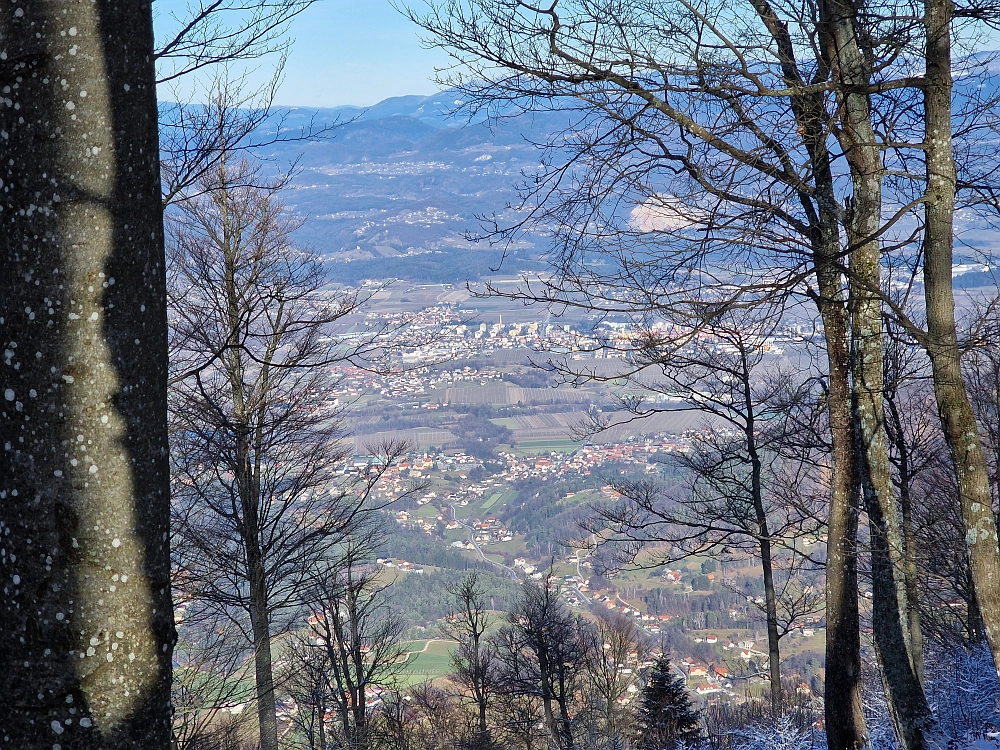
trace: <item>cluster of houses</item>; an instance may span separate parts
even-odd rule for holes
[[[651,635],[659,635],[662,631],[662,625],[670,620],[672,616],[664,614],[656,615],[642,612],[624,605],[607,595],[603,595],[595,601],[609,610],[618,610],[622,614],[633,618],[642,630]]]
[[[470,524],[476,543],[482,545],[488,545],[512,541],[513,537],[512,532],[502,525],[500,521],[495,517],[491,516],[482,521],[472,521]]]
[[[403,572],[420,574],[424,574],[424,568],[419,565],[402,559],[384,558],[376,558],[376,565],[390,569],[397,569]]]
[[[704,664],[688,657],[681,660],[678,664],[690,690],[694,684],[693,690],[696,694],[703,697],[724,694],[733,696],[733,685],[729,678],[729,669],[723,664]]]
[[[489,517],[484,520],[471,520],[467,525],[455,520],[447,520],[442,512],[433,517],[422,516],[409,511],[397,511],[394,516],[397,524],[404,528],[420,530],[431,536],[440,524],[447,530],[454,530],[467,526],[471,529],[473,540],[457,540],[448,545],[453,548],[474,550],[478,546],[483,546],[513,541],[513,533],[495,517]],[[423,505],[430,500],[425,496],[417,505]],[[432,496],[436,493],[428,493]]]
[[[446,503],[464,506],[482,499],[485,493],[528,479],[557,479],[568,477],[590,476],[593,470],[610,463],[645,465],[647,470],[657,468],[657,455],[687,451],[692,435],[686,434],[679,436],[666,436],[602,445],[584,445],[571,454],[554,453],[548,456],[523,456],[501,451],[497,456],[505,462],[504,468],[479,482],[468,482],[444,498]],[[375,490],[381,499],[396,496],[406,488],[408,481],[414,478],[425,478],[435,471],[445,474],[456,473],[460,479],[466,480],[469,472],[483,462],[460,451],[450,451],[432,456],[425,453],[408,455],[402,462],[385,470]],[[357,457],[353,468],[359,470],[370,462],[366,457]],[[609,486],[604,486],[601,491],[609,497],[618,498],[618,493]]]
[[[468,323],[456,304],[441,304],[417,310],[373,311],[366,316],[367,326],[374,328],[386,326],[399,329],[404,362],[430,362],[446,358],[453,359],[499,349],[542,347],[576,353],[574,357],[621,358],[639,333],[625,323],[603,322],[596,333],[576,331],[570,324],[556,324],[539,321],[504,323],[501,315],[496,323]],[[804,336],[800,326],[792,326],[779,335],[760,340],[760,348],[769,353],[779,355],[784,352],[777,342],[801,340]],[[710,335],[701,332],[694,337],[703,345],[711,345],[715,342]],[[599,342],[606,340],[618,344],[609,348],[600,346]],[[815,330],[810,329],[808,333],[815,336]],[[664,322],[656,326],[668,326]]]
[[[400,511],[395,514],[395,520],[397,524],[404,528],[420,530],[429,535],[433,534],[436,528],[437,521],[443,517],[438,515],[437,519],[433,519],[412,514],[408,511]]]
[[[659,456],[674,452],[684,452],[688,450],[693,435],[686,434],[678,436],[672,435],[642,440],[635,439],[621,443],[584,445],[572,453],[562,454],[554,453],[549,456],[530,457],[501,452],[500,456],[507,464],[506,468],[493,476],[508,482],[534,478],[554,478],[584,476],[590,476],[592,471],[610,463],[619,463],[633,465],[645,465],[649,471],[658,468]],[[618,493],[608,485],[601,489],[608,497],[617,497]]]

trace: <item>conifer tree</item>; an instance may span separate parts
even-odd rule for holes
[[[637,716],[638,734],[636,745],[637,750],[668,750],[697,743],[701,736],[699,712],[693,707],[683,680],[679,677],[671,674],[669,656],[665,654],[658,658],[642,691],[642,700]]]

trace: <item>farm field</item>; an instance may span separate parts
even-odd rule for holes
[[[405,644],[408,651],[407,659],[400,674],[400,680],[402,684],[410,686],[443,678],[451,669],[450,655],[455,644],[451,641],[433,640],[413,641]]]
[[[482,511],[487,511],[498,504],[502,506],[516,495],[514,488],[507,488],[500,491],[495,492],[486,499],[478,508]]]
[[[565,438],[552,437],[552,438],[536,440],[522,440],[518,442],[515,452],[518,455],[547,454],[552,452],[563,453],[572,453],[581,447],[584,443]]]

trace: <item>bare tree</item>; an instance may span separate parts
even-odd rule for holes
[[[256,662],[257,697],[263,747],[274,748],[277,743],[270,638],[290,626],[289,615],[299,603],[305,582],[328,561],[333,546],[353,529],[382,473],[406,450],[402,444],[382,445],[379,462],[358,476],[339,477],[337,471],[349,454],[343,444],[339,410],[333,404],[328,364],[362,354],[374,339],[357,340],[344,349],[331,326],[356,311],[365,298],[354,292],[328,293],[319,260],[292,244],[290,234],[298,225],[278,201],[279,181],[262,187],[250,162],[222,163],[203,185],[203,195],[184,201],[172,215],[169,265],[173,384],[171,398],[175,563],[185,587],[201,604],[198,617],[229,620],[253,648]]]
[[[321,123],[314,117],[308,123],[297,128],[287,127],[289,111],[273,107],[274,99],[282,78],[283,58],[271,79],[257,87],[248,82],[249,76],[224,69],[209,81],[201,83],[196,93],[189,98],[203,101],[186,101],[178,91],[174,98],[179,101],[161,104],[160,127],[161,174],[164,208],[198,194],[222,161],[234,162],[243,159],[261,159],[268,147],[330,137],[338,123]],[[288,164],[274,167],[292,175],[296,170],[297,159]],[[245,172],[242,179],[260,179],[259,172]],[[268,180],[264,177],[259,186],[266,187]]]
[[[180,200],[225,158],[232,160],[244,155],[258,158],[265,146],[328,137],[335,124],[312,121],[296,129],[286,128],[287,112],[275,109],[274,101],[293,41],[289,34],[290,23],[316,0],[198,0],[157,19],[162,37],[156,41],[157,84],[170,92],[170,100],[160,103],[160,141],[164,206]],[[259,86],[248,82],[264,60],[274,61],[271,77]]]
[[[611,480],[627,502],[595,507],[595,516],[584,524],[587,530],[614,546],[622,564],[632,562],[640,550],[655,545],[648,563],[659,565],[699,554],[747,553],[762,564],[768,638],[772,712],[781,713],[780,641],[796,617],[806,614],[798,604],[791,607],[790,618],[779,618],[781,594],[793,592],[794,574],[778,581],[782,550],[796,558],[795,538],[820,535],[817,516],[788,487],[808,487],[809,476],[800,476],[802,468],[781,458],[787,434],[785,415],[801,397],[802,386],[767,355],[767,343],[775,322],[763,323],[753,315],[720,314],[713,323],[688,336],[689,344],[676,350],[677,326],[657,336],[649,335],[641,352],[633,354],[631,380],[638,381],[644,392],[669,394],[712,419],[688,452],[671,458],[690,477],[686,495],[666,498],[655,483],[645,480]],[[663,408],[649,403],[641,396],[623,398],[623,407],[635,418],[642,418]],[[803,604],[802,596],[792,593],[792,599]]]
[[[288,52],[292,41],[288,36],[289,23],[313,4],[314,0],[198,0],[184,6],[183,11],[170,13],[169,17],[160,17],[161,38],[157,41],[155,57],[158,67],[158,83],[167,83],[206,69],[259,59],[272,55],[282,56]]]
[[[789,3],[556,2],[541,6],[495,0],[450,0],[411,15],[457,60],[450,74],[472,106],[501,116],[522,111],[570,111],[574,124],[550,142],[542,170],[523,186],[525,220],[492,229],[508,237],[525,227],[551,225],[557,242],[553,277],[512,294],[525,299],[648,316],[678,302],[678,291],[701,290],[707,280],[715,298],[751,300],[780,290],[810,254],[817,289],[809,291],[824,319],[830,365],[830,424],[835,436],[835,492],[830,514],[829,659],[851,700],[827,701],[828,712],[839,716],[830,746],[849,746],[865,740],[859,706],[854,586],[854,516],[850,487],[856,468],[874,529],[879,643],[905,724],[934,732],[911,662],[907,596],[898,514],[894,506],[882,409],[882,310],[887,309],[928,352],[944,436],[955,461],[974,574],[982,593],[986,622],[1000,622],[1000,562],[975,418],[962,384],[951,278],[956,204],[995,214],[995,148],[979,135],[996,129],[996,99],[991,86],[953,88],[956,68],[965,77],[985,63],[973,54],[955,67],[952,41],[977,38],[974,33],[955,34],[956,26],[993,18],[989,5],[824,2],[807,8]],[[913,278],[923,273],[926,331],[881,286],[880,267],[891,254],[905,255]],[[721,258],[744,258],[751,244],[767,251],[754,257],[766,277],[720,272]],[[673,242],[666,253],[654,247],[645,228],[654,226]],[[847,403],[847,340],[851,341],[854,409]],[[851,294],[850,322],[843,307],[845,285]],[[693,284],[663,288],[679,276]],[[603,269],[591,260],[599,255],[612,262]]]
[[[968,552],[963,542],[965,529],[954,472],[942,440],[938,445],[937,459],[916,477],[911,490],[914,532],[918,539],[917,572],[920,595],[917,601],[922,632],[931,646],[948,649],[972,647],[984,640],[985,633],[971,572]]]
[[[169,568],[169,478],[164,396],[167,372],[162,220],[159,196],[151,3],[83,3],[54,1],[6,5],[0,13],[0,73],[4,100],[0,120],[4,147],[0,292],[0,330],[3,340],[0,415],[0,520],[3,599],[0,610],[4,743],[17,747],[168,748],[170,737],[170,672],[174,639]]]
[[[988,468],[975,415],[962,375],[952,279],[956,209],[959,189],[959,174],[953,130],[957,112],[954,103],[952,46],[958,12],[952,3],[941,0],[926,0],[922,16],[924,77],[921,83],[923,131],[914,146],[924,157],[923,217],[925,228],[922,247],[925,258],[923,266],[926,336],[919,337],[929,356],[939,417],[955,471],[966,534],[966,544],[980,612],[985,622],[985,631],[995,661],[1000,662],[1000,552]],[[966,17],[991,16],[994,10],[976,6],[961,11]],[[988,112],[996,108],[992,102],[982,109]],[[990,178],[981,181],[989,192]]]
[[[519,599],[508,615],[507,623],[496,635],[497,650],[501,664],[501,682],[513,693],[537,697],[541,702],[543,722],[548,731],[550,742],[560,750],[572,750],[576,746],[574,714],[574,703],[590,641],[585,620],[570,613],[551,585],[537,586],[532,582],[525,582]]]
[[[365,750],[374,746],[371,734],[371,709],[368,704],[369,692],[374,688],[392,690],[406,657],[400,638],[405,626],[386,600],[385,591],[392,582],[386,581],[374,564],[370,535],[376,530],[361,530],[361,535],[356,534],[345,540],[338,559],[315,577],[304,597],[314,613],[310,621],[310,639],[317,656],[322,662],[332,709],[336,714],[339,740],[345,748]]]
[[[213,624],[200,623],[188,628],[182,621],[178,628],[178,641],[175,647],[173,682],[171,704],[173,711],[173,730],[172,745],[178,750],[201,750],[217,738],[228,716],[242,715],[243,707],[254,704],[255,690],[247,685],[247,677],[252,679],[253,661],[246,658],[246,651],[240,643],[235,643],[225,628],[214,629]],[[247,722],[243,722],[240,733],[248,733]],[[233,725],[224,731],[236,730]]]
[[[477,737],[474,744],[478,748],[489,748],[492,744],[488,715],[499,690],[496,657],[490,642],[486,637],[490,626],[490,618],[486,603],[486,593],[482,582],[476,573],[472,573],[455,586],[448,590],[454,601],[454,607],[441,629],[446,636],[457,641],[458,645],[452,656],[452,672],[449,678],[466,692],[477,713]]]
[[[641,664],[645,661],[647,653],[646,645],[633,621],[617,612],[606,618],[599,618],[591,632],[592,643],[587,649],[583,692],[589,705],[584,713],[590,717],[591,735],[587,744],[591,747],[621,748],[632,733],[635,720],[633,709],[626,705],[630,688],[637,692]]]
[[[551,304],[627,315],[641,331],[665,314],[697,320],[730,303],[748,304],[801,291],[816,304],[823,320],[829,369],[828,400],[833,476],[829,517],[827,714],[831,747],[852,747],[867,741],[861,708],[856,555],[857,503],[852,490],[856,474],[849,377],[850,322],[846,306],[848,270],[841,238],[844,207],[835,178],[838,156],[829,143],[837,115],[829,62],[818,47],[817,18],[797,6],[757,3],[563,2],[541,7],[490,0],[432,3],[426,13],[410,13],[457,62],[447,82],[460,86],[469,107],[501,116],[539,110],[566,112],[572,124],[547,142],[540,172],[522,185],[521,218],[511,226],[491,225],[491,235],[503,240],[536,226],[553,232],[552,275],[526,282],[514,292],[494,288],[493,293]]]
[[[540,700],[536,695],[511,693],[504,695],[504,700],[497,702],[496,709],[497,723],[494,733],[494,740],[505,747],[516,747],[525,750],[534,750],[548,747],[547,741],[550,734],[539,721],[541,711]]]
[[[968,385],[969,393],[978,422],[981,427],[989,457],[993,501],[1000,501],[1000,318],[997,311],[1000,298],[993,298],[980,305],[972,312],[977,323],[973,328],[969,343],[962,360],[965,381]]]
[[[423,683],[410,690],[407,697],[417,717],[414,727],[412,739],[414,747],[424,750],[448,750],[452,748],[481,747],[474,715],[466,711],[451,692],[446,689],[430,683]]]

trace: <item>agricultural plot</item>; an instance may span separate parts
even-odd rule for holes
[[[358,454],[366,454],[369,446],[378,445],[388,440],[395,439],[404,439],[420,451],[430,446],[440,446],[455,440],[455,435],[449,431],[429,428],[414,428],[355,436],[355,449]]]
[[[563,453],[571,453],[575,451],[583,445],[583,441],[574,441],[565,437],[551,437],[542,439],[528,440],[518,440],[517,451],[518,455],[535,454],[547,454],[552,452]]]
[[[480,506],[481,511],[488,511],[495,506],[499,504],[501,506],[515,496],[516,492],[511,488],[507,488],[507,489],[493,493]]]
[[[574,403],[583,403],[595,400],[597,394],[581,389],[559,388],[524,388],[503,383],[482,385],[470,384],[469,386],[448,388],[445,394],[445,399],[448,403],[456,405],[507,405],[530,404],[540,405]]]
[[[412,641],[407,644],[408,653],[400,674],[400,680],[404,685],[411,686],[422,682],[438,680],[446,676],[451,669],[451,653],[455,643],[442,640]]]
[[[504,384],[489,384],[487,385],[470,385],[466,387],[448,388],[444,399],[449,403],[455,405],[506,405],[518,402],[516,396],[520,394],[521,388]],[[517,390],[515,395],[510,392]]]

